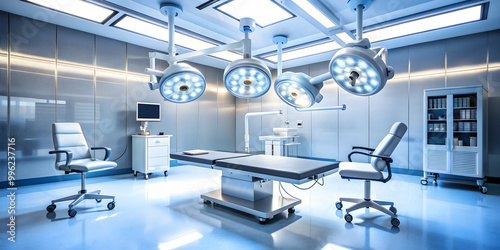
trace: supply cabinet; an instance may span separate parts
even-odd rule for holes
[[[440,174],[447,174],[457,181],[461,182],[471,178],[453,178],[457,176],[461,176],[475,178],[481,192],[486,193],[485,181],[485,168],[487,164],[487,93],[480,84],[479,86],[473,86],[424,90],[424,140],[423,144],[424,166],[424,175],[420,183],[424,185],[428,184],[427,178],[432,177],[436,181]]]
[[[137,176],[137,172],[145,173],[145,179],[148,179],[148,174],[155,172],[164,171],[164,175],[166,176],[170,168],[170,139],[171,135],[132,135],[132,168],[134,172],[134,176]]]

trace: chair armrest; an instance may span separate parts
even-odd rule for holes
[[[358,154],[365,155],[367,156],[380,158],[385,161],[389,163],[392,163],[393,161],[393,159],[388,156],[376,155],[362,152],[356,151],[352,151],[348,156],[349,161],[352,162],[351,157],[354,154]]]
[[[49,151],[49,154],[56,154],[65,153],[66,155],[66,166],[69,166],[71,164],[72,158],[72,152],[68,150],[56,150],[52,151]]]
[[[365,147],[357,146],[353,146],[352,149],[352,150],[356,149],[360,149],[370,151],[372,152],[376,149]]]
[[[111,148],[107,147],[92,147],[91,150],[105,150],[105,156],[103,160],[104,161],[110,160],[109,159],[111,152]]]

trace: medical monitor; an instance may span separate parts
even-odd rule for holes
[[[153,103],[137,102],[136,115],[136,120],[139,121],[160,121],[161,119],[161,104],[157,103]]]

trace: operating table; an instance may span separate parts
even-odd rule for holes
[[[193,155],[188,155],[181,152],[171,154],[171,158],[183,161],[191,162],[199,164],[209,165],[214,169],[222,170],[221,185],[221,189],[202,194],[201,197],[205,203],[218,204],[250,214],[257,216],[260,223],[264,223],[268,220],[272,219],[275,215],[287,210],[290,214],[295,212],[294,207],[302,202],[300,199],[282,197],[273,195],[273,181],[278,181],[287,183],[300,184],[312,181],[316,181],[321,178],[334,173],[338,171],[339,162],[322,161],[297,158],[263,155],[254,155],[238,153],[233,153],[207,150],[209,154]]]

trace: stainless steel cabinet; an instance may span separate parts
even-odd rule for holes
[[[136,177],[138,172],[145,173],[145,179],[148,179],[148,174],[155,172],[164,171],[165,177],[170,168],[170,139],[171,135],[154,135],[150,136],[140,135],[132,135],[132,168]]]

